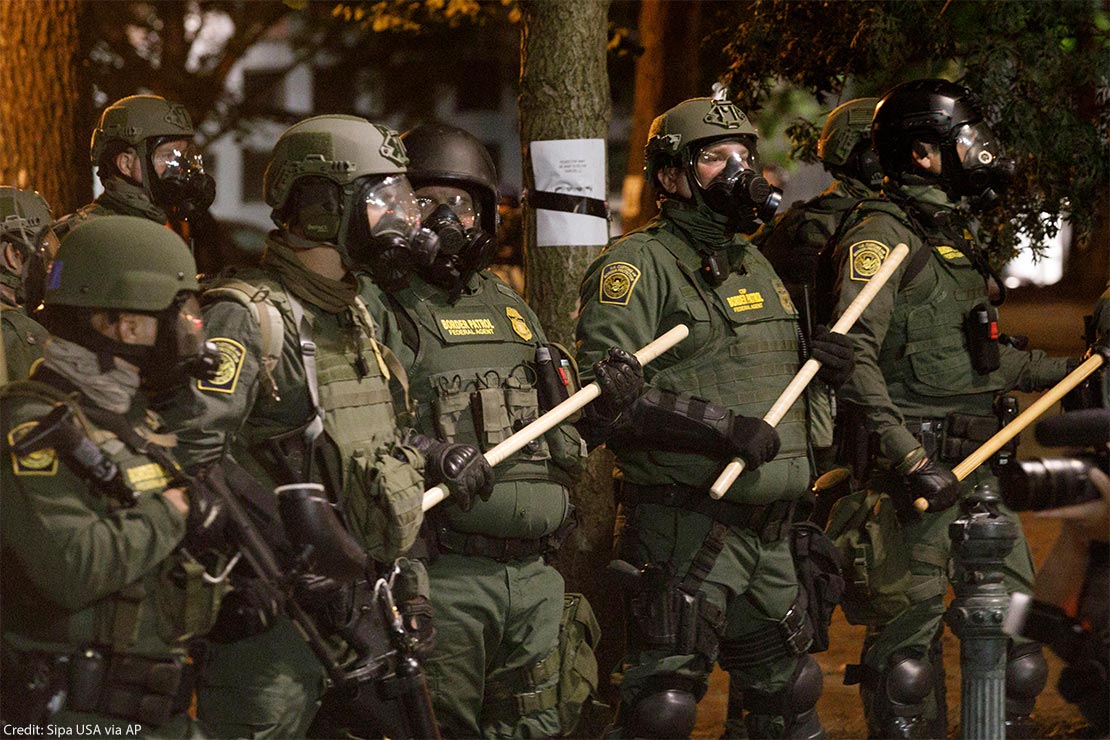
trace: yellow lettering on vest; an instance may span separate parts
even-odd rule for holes
[[[739,294],[727,298],[727,302],[734,312],[739,312],[763,308],[764,300],[760,292],[748,292],[747,289],[740,289]]]
[[[440,323],[445,332],[452,337],[467,336],[490,336],[496,333],[495,326],[489,318],[475,318],[473,319],[440,319]]]

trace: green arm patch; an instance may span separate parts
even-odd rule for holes
[[[864,240],[852,244],[850,248],[850,279],[858,281],[867,281],[877,273],[882,263],[890,252],[890,248],[881,242],[870,240]]]
[[[236,340],[220,337],[211,340],[216,346],[219,352],[220,360],[216,373],[210,380],[197,380],[197,388],[202,391],[232,394],[235,390],[243,365],[246,352],[244,346]]]
[[[631,297],[633,289],[641,276],[641,271],[632,264],[625,262],[613,262],[603,267],[600,275],[599,304],[627,306]]]
[[[13,450],[11,454],[13,473],[18,476],[53,476],[57,473],[58,467],[57,456],[53,448],[39,450],[19,458]],[[17,426],[10,431],[7,436],[9,447],[14,447],[15,443],[38,425],[38,421],[29,421]]]

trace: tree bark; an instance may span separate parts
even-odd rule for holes
[[[39,191],[51,206],[56,218],[91,200],[92,178],[87,146],[91,129],[91,93],[87,68],[88,35],[83,33],[88,7],[84,0],[17,0],[0,3],[0,96],[0,183]]]
[[[521,70],[519,102],[524,187],[528,192],[535,186],[529,144],[539,140],[607,138],[611,110],[606,63],[608,0],[581,2],[577,0],[528,0],[522,3]],[[622,651],[620,604],[603,582],[603,566],[610,559],[614,514],[611,487],[612,456],[602,449],[591,455],[584,479],[570,495],[580,515],[580,526],[564,545],[556,565],[567,580],[567,590],[585,593],[602,623],[603,641],[599,656],[602,690],[608,689],[607,675]],[[585,271],[604,246],[536,246],[536,212],[526,201],[523,210],[525,295],[538,316],[549,339],[573,348],[579,285]],[[603,718],[585,717],[576,734],[583,737],[598,735]]]
[[[623,229],[626,233],[648,222],[657,212],[654,190],[643,178],[644,150],[652,120],[665,110],[697,94],[700,77],[699,50],[702,41],[701,22],[701,0],[674,2],[670,0],[643,0],[638,23],[641,44],[645,49],[635,64],[634,97],[627,168],[623,183],[621,212]]]

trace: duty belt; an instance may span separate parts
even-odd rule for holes
[[[114,654],[90,647],[71,655],[61,655],[44,652],[18,652],[5,645],[3,687],[5,707],[22,706],[21,712],[28,712],[27,721],[42,722],[61,709],[98,714],[157,727],[188,710],[192,695],[192,670],[183,657],[159,659],[123,654]],[[15,718],[5,714],[5,722]]]
[[[927,455],[931,458],[944,462],[959,462],[976,450],[1000,429],[999,419],[995,416],[986,416],[956,413],[950,413],[945,418],[911,420],[904,425],[921,443]],[[1016,442],[1011,444],[1016,448]],[[1008,447],[1007,451],[1014,451]]]
[[[625,505],[650,504],[672,507],[694,512],[728,526],[755,531],[765,544],[783,539],[789,532],[795,508],[796,501],[777,501],[762,505],[742,504],[710,498],[708,490],[672,485],[641,485],[615,479],[614,484],[617,501]]]

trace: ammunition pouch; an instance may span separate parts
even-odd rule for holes
[[[966,414],[954,412],[941,419],[917,420],[906,424],[906,428],[921,442],[927,456],[933,460],[950,464],[962,461],[1000,430],[1000,420],[998,416],[989,416]],[[1015,454],[1018,442],[1015,437],[996,454],[994,460],[1009,459]]]
[[[600,626],[590,605],[583,594],[564,593],[564,604],[559,636],[559,657],[558,704],[562,734],[566,737],[574,737],[576,728],[583,713],[603,708],[598,696],[598,666],[595,651],[601,637]]]
[[[629,507],[644,504],[667,506],[695,512],[727,526],[754,531],[766,545],[783,539],[789,532],[796,505],[795,501],[778,501],[762,505],[740,504],[726,500],[712,499],[705,490],[673,485],[644,485],[629,483],[621,479],[614,479],[614,489],[617,502]]]
[[[124,654],[113,654],[90,647],[71,655],[59,655],[41,652],[18,652],[5,646],[2,678],[4,720],[11,723],[44,722],[59,710],[98,714],[157,727],[186,712],[191,699],[193,678],[192,671],[183,658],[156,659]]]

